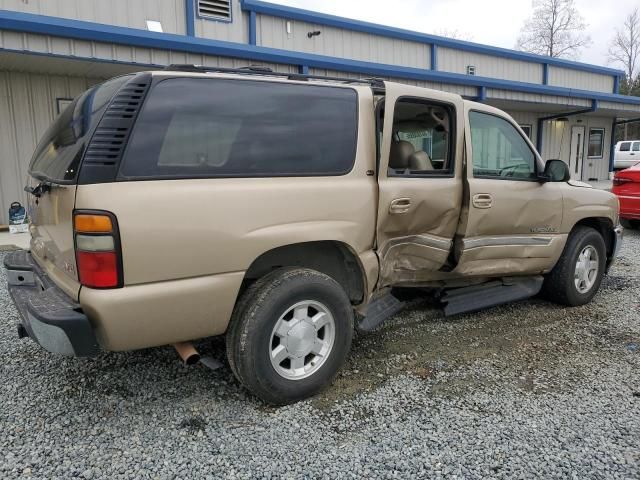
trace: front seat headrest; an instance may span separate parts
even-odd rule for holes
[[[410,156],[409,161],[409,169],[413,171],[425,171],[434,169],[432,162],[428,154],[424,151],[417,151]]]
[[[407,141],[393,141],[391,145],[389,163],[389,167],[396,170],[403,170],[409,167],[409,158],[415,151],[414,145]]]

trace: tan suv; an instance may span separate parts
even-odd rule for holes
[[[349,80],[280,74],[253,68],[230,71],[176,65],[168,70],[117,77],[91,89],[77,98],[46,132],[31,161],[31,251],[5,256],[10,291],[23,319],[17,330],[51,352],[81,356],[173,344],[184,350],[192,340],[225,334],[229,364],[240,381],[257,396],[278,405],[311,396],[330,384],[348,354],[354,328],[370,331],[402,307],[391,287],[420,287],[440,298],[446,315],[467,312],[539,294],[564,305],[580,305],[592,300],[621,242],[617,200],[612,194],[569,181],[567,167],[559,160],[544,163],[513,119],[498,109],[443,92],[376,80]]]

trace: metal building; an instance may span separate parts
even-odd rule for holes
[[[23,187],[31,154],[44,130],[66,104],[90,85],[119,74],[178,63],[187,63],[236,67],[259,64],[281,71],[356,77],[378,77],[452,92],[505,109],[524,127],[537,144],[543,158],[560,158],[569,164],[574,178],[587,181],[607,179],[612,171],[611,138],[616,121],[640,117],[640,98],[618,95],[621,71],[450,39],[251,0],[0,0],[0,211],[0,223],[6,223],[7,209],[12,200],[24,201]]]

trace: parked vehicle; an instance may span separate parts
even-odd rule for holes
[[[640,163],[640,140],[630,140],[628,141],[621,141],[616,143],[614,157],[614,169],[625,169]]]
[[[30,337],[51,352],[80,356],[174,344],[184,353],[195,339],[226,334],[228,361],[236,377],[252,392],[272,404],[287,404],[313,395],[330,384],[349,352],[354,328],[370,332],[402,307],[391,287],[429,288],[442,302],[448,316],[534,296],[541,291],[549,299],[572,307],[592,300],[622,241],[615,195],[570,181],[568,167],[559,159],[543,163],[531,142],[512,118],[500,110],[444,92],[376,80],[343,80],[249,69],[231,71],[176,65],[167,70],[113,78],[78,97],[47,131],[36,150],[30,168],[33,211],[31,252],[17,252],[5,258],[11,294],[23,317],[18,334]]]
[[[618,197],[620,204],[620,216],[626,227],[635,228],[640,228],[640,163],[630,168],[616,172],[613,182],[612,192]]]

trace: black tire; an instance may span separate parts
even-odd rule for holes
[[[546,276],[541,293],[546,298],[556,303],[571,306],[579,306],[590,302],[599,289],[606,268],[606,248],[604,240],[599,232],[590,227],[578,226],[570,234],[561,257],[552,271]],[[598,269],[595,281],[589,290],[585,292],[579,292],[574,280],[578,258],[581,253],[587,246],[592,246],[598,254]]]
[[[331,384],[349,354],[353,333],[353,308],[342,286],[330,277],[314,270],[298,268],[283,268],[274,271],[258,280],[243,294],[234,311],[226,338],[228,360],[234,374],[249,391],[269,404],[280,405],[290,404],[317,394]],[[271,361],[272,333],[277,322],[284,313],[296,303],[309,300],[320,302],[328,308],[334,320],[335,331],[333,345],[326,358],[314,373],[305,378],[292,380],[284,377],[276,371]]]

